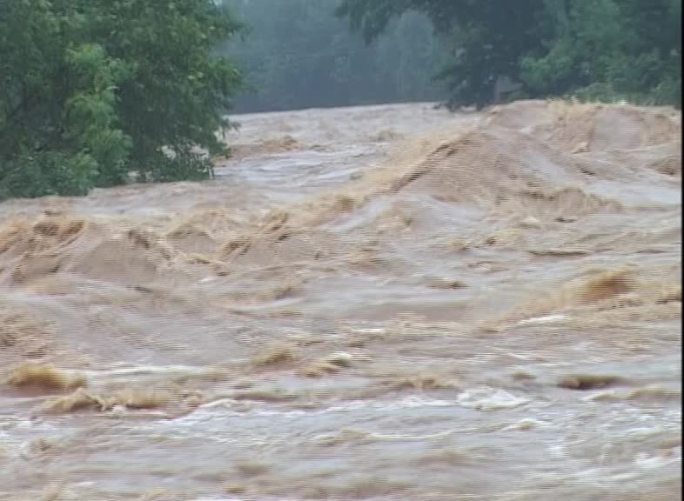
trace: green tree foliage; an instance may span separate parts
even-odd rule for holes
[[[227,0],[223,3],[248,27],[243,41],[219,49],[234,59],[244,73],[251,90],[237,99],[235,109],[239,111],[257,111],[367,104],[403,101],[434,101],[444,98],[443,90],[431,79],[437,72],[445,55],[439,42],[434,35],[430,22],[422,15],[415,13],[399,16],[375,42],[367,46],[355,35],[349,32],[345,22],[334,16],[338,0]]]
[[[39,196],[47,194],[80,195],[95,186],[109,186],[126,182],[131,171],[137,172],[139,179],[156,181],[203,178],[211,174],[210,164],[200,149],[213,155],[224,150],[215,133],[229,124],[223,115],[241,81],[240,74],[229,61],[211,53],[217,43],[231,37],[241,27],[225,11],[221,11],[211,0],[0,0],[0,199],[10,196]]]
[[[449,48],[450,57],[448,62],[438,76],[446,85],[449,92],[448,105],[454,107],[473,104],[480,107],[491,101],[497,78],[506,76],[514,80],[519,78],[518,58],[520,54],[529,52],[540,46],[540,16],[543,0],[519,0],[514,2],[500,0],[343,0],[337,10],[338,16],[347,17],[353,30],[361,32],[367,42],[381,34],[393,19],[407,11],[417,11],[425,13],[432,22],[443,43]]]
[[[653,104],[670,104],[681,105],[681,0],[653,0],[646,2],[635,0],[597,0],[590,2],[571,2],[560,0],[547,0],[545,13],[548,32],[543,51],[537,54],[523,55],[520,61],[521,75],[531,92],[547,95],[568,93],[590,99],[625,99]]]
[[[452,107],[473,104],[480,107],[492,101],[497,78],[507,76],[523,85],[518,96],[572,95],[595,99],[624,98],[640,102],[681,104],[681,0],[599,0],[585,1],[563,0],[362,0],[341,0],[337,15],[347,18],[352,28],[361,32],[368,42],[385,30],[391,20],[407,11],[423,12],[428,16],[450,51],[450,61],[440,75],[449,89],[448,104]]]

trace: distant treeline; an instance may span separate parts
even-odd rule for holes
[[[220,51],[231,56],[243,72],[251,89],[236,100],[237,111],[253,111],[442,99],[452,108],[473,105],[481,107],[497,100],[557,96],[594,100],[624,100],[646,104],[681,104],[681,0],[280,0],[224,0],[224,4],[248,27],[242,42],[226,44]]]
[[[416,101],[443,101],[451,108],[473,105],[481,107],[497,100],[530,97],[569,96],[595,100],[625,99],[636,103],[681,105],[681,0],[0,0],[0,198],[85,194],[94,187],[113,186],[131,181],[169,181],[212,177],[211,156],[228,153],[216,132],[231,125],[224,113]]]
[[[342,0],[337,14],[348,19],[353,29],[361,32],[368,41],[377,37],[397,18],[408,12],[420,12],[428,16],[451,56],[440,76],[449,91],[448,104],[452,107],[473,104],[480,106],[490,103],[497,94],[497,84],[504,76],[519,85],[517,89],[509,85],[508,99],[527,97],[570,96],[592,100],[610,100],[621,99],[648,104],[681,104],[681,0]]]
[[[334,15],[340,0],[225,0],[223,5],[246,26],[241,40],[234,39],[220,47],[220,52],[230,57],[243,72],[247,87],[235,102],[234,111],[244,112],[371,104],[394,102],[443,100],[446,96],[444,87],[433,78],[446,61],[446,52],[434,35],[430,21],[422,13],[410,12],[389,23],[385,32],[371,44],[366,44],[361,36],[350,31],[347,22]]]

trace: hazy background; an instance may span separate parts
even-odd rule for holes
[[[445,50],[433,34],[432,26],[425,15],[412,11],[391,22],[386,31],[374,43],[367,45],[360,35],[350,32],[347,21],[334,16],[339,0],[226,0],[225,4],[247,27],[242,39],[232,40],[222,45],[221,52],[232,57],[244,74],[248,87],[236,100],[234,111],[245,112],[401,102],[442,100],[446,95],[443,86],[432,79],[446,60]]]

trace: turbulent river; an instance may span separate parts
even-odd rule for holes
[[[87,197],[5,201],[0,207],[0,499],[15,500],[455,500],[672,500],[681,497],[681,118],[674,109],[523,101],[476,113],[450,113],[426,103],[235,116],[240,128],[225,135],[233,157],[217,161],[216,178],[208,182],[138,185],[96,190]]]

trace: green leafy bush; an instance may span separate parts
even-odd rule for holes
[[[0,199],[14,196],[31,197],[49,194],[82,195],[95,186],[111,186],[126,182],[133,170],[144,180],[159,181],[208,178],[212,171],[205,156],[226,153],[215,132],[231,125],[224,116],[241,84],[241,75],[232,63],[212,51],[216,45],[232,37],[242,27],[211,0],[13,0],[0,4]]]

